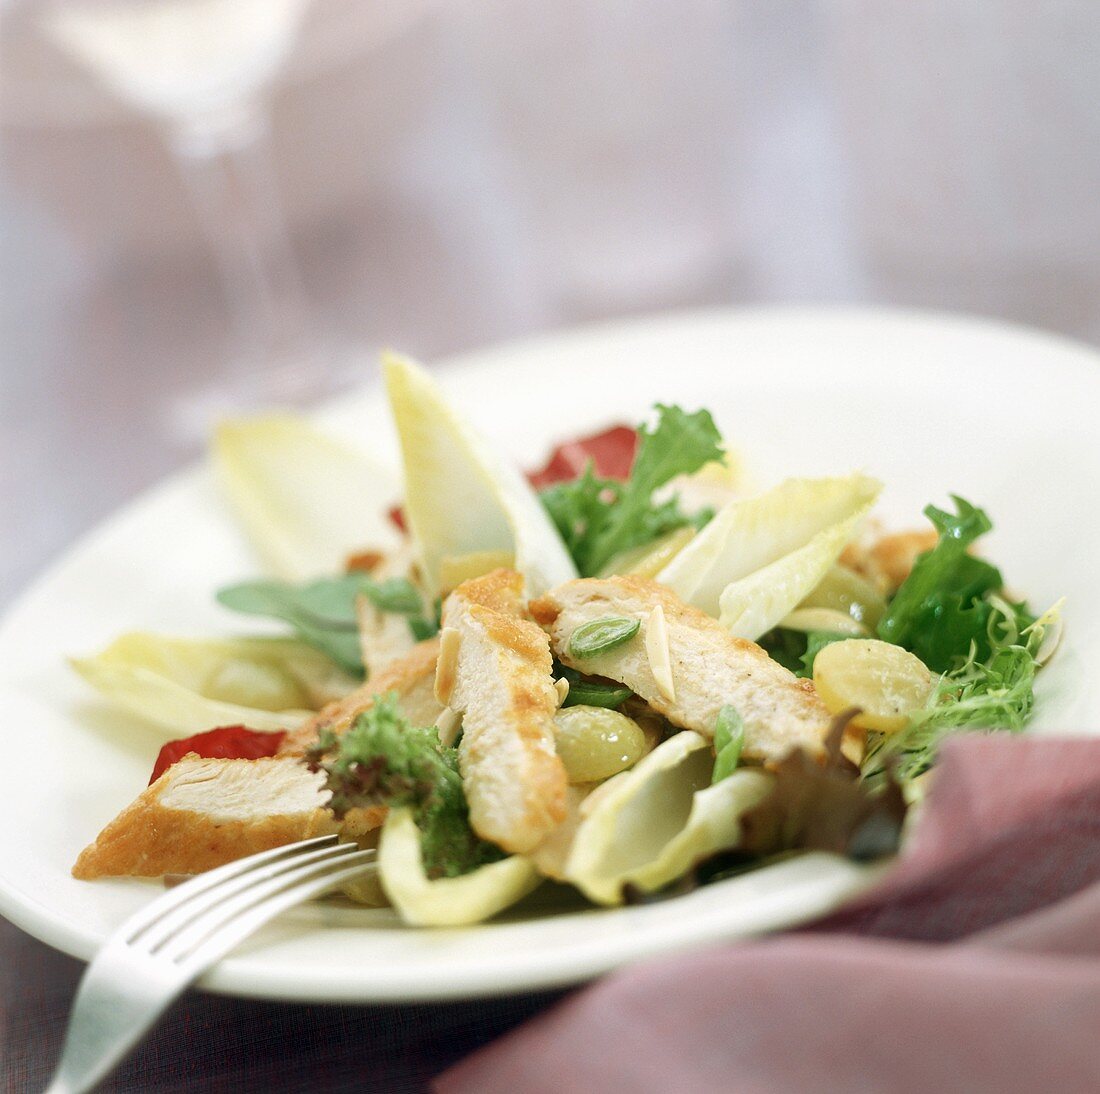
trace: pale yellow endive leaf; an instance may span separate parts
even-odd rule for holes
[[[396,473],[365,454],[322,431],[304,418],[283,414],[224,422],[216,430],[212,448],[213,461],[224,490],[255,548],[274,575],[296,582],[342,572],[348,554],[367,549],[389,550],[399,539],[385,512],[400,498]]]
[[[695,537],[657,577],[687,602],[721,619],[737,636],[757,638],[794,609],[822,580],[870,508],[882,487],[876,480],[858,473],[839,478],[788,480],[760,496],[731,502]]]
[[[477,923],[492,917],[530,893],[542,880],[533,864],[526,857],[513,855],[454,878],[429,879],[425,873],[419,831],[411,810],[405,807],[391,810],[383,827],[378,856],[379,872],[382,888],[405,923],[418,926],[457,926]]]
[[[320,707],[350,692],[357,684],[321,652],[292,638],[186,639],[138,632],[123,635],[96,656],[71,659],[72,666],[107,699],[159,728],[166,738],[188,735],[218,726],[242,724],[261,731],[284,729],[301,723]]]
[[[739,773],[710,788],[714,759],[709,743],[699,734],[684,730],[665,741],[630,770],[619,775],[590,797],[592,805],[575,833],[564,876],[598,904],[621,904],[624,884],[632,883],[649,890],[659,888],[684,873],[694,862],[737,844],[740,815],[764,796],[771,785],[771,777],[759,771]],[[724,786],[735,778],[739,780],[731,787]]]
[[[387,389],[401,445],[405,476],[405,515],[419,551],[425,581],[433,592],[439,592],[443,560],[485,552],[503,552],[514,556],[516,569],[525,577],[529,595],[536,595],[578,575],[567,550],[535,493],[514,463],[495,452],[448,403],[436,384],[421,367],[399,356],[386,354],[383,362]]]

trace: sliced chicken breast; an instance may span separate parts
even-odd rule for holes
[[[528,852],[564,819],[567,778],[563,763],[555,753],[554,716],[559,702],[552,675],[552,660],[547,635],[523,612],[523,578],[516,572],[500,570],[460,585],[444,602],[442,644],[437,681],[437,697],[463,716],[459,759],[473,830],[510,852]]]
[[[206,759],[192,753],[174,764],[101,832],[96,841],[82,852],[72,870],[74,878],[91,879],[107,876],[159,877],[168,874],[195,874],[251,854],[312,836],[337,831],[338,824],[325,806],[329,793],[323,789],[324,773],[313,774],[296,758]]]
[[[340,735],[349,728],[357,716],[372,705],[376,696],[393,691],[398,693],[400,710],[412,724],[419,726],[434,726],[443,708],[434,695],[436,664],[439,652],[439,639],[433,638],[419,643],[403,656],[391,662],[347,696],[326,706],[314,717],[286,734],[278,754],[299,756],[316,741],[321,730],[330,729]]]
[[[809,680],[801,680],[770,658],[758,644],[732,636],[717,620],[682,602],[669,588],[649,579],[618,576],[606,579],[581,579],[565,583],[529,605],[533,618],[548,630],[555,655],[565,664],[584,673],[607,677],[628,686],[675,725],[711,737],[721,707],[732,704],[744,722],[744,755],[761,760],[778,760],[796,746],[819,751],[831,719]],[[581,625],[610,617],[626,617],[640,621],[638,633],[627,642],[590,657],[576,657],[570,650],[570,639]]]

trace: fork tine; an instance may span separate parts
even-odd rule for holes
[[[295,869],[311,862],[343,857],[358,850],[355,843],[339,843],[311,848],[304,847],[298,853],[255,864],[252,868],[240,871],[221,883],[194,894],[190,899],[179,904],[154,921],[144,930],[130,936],[130,944],[154,952],[169,938],[180,931],[209,908],[260,882]]]
[[[241,939],[283,910],[308,898],[314,891],[321,892],[338,884],[333,878],[351,879],[375,864],[375,851],[370,849],[317,861],[310,861],[278,875],[260,880],[257,884],[215,904],[163,943],[156,956],[168,961],[186,964],[202,955],[200,962],[203,966],[227,952]],[[208,950],[201,949],[205,942],[211,944]],[[243,924],[243,934],[235,929]]]
[[[218,961],[258,929],[282,912],[334,889],[340,885],[363,875],[367,867],[375,865],[372,857],[353,865],[345,865],[349,860],[341,860],[339,870],[307,878],[290,888],[241,911],[237,916],[220,926],[214,934],[198,944],[187,960],[204,970]]]
[[[312,848],[338,844],[338,837],[335,833],[275,848],[225,865],[203,873],[145,906],[119,927],[117,934],[128,941],[155,922],[175,909],[226,880],[248,872],[265,863],[296,856]]]

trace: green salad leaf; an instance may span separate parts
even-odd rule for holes
[[[967,548],[993,527],[986,513],[958,496],[952,495],[958,513],[949,513],[930,505],[924,511],[939,533],[938,543],[930,550],[921,554],[889,605],[877,628],[879,637],[913,652],[931,669],[940,673],[951,669],[960,659],[986,661],[993,651],[989,634],[993,608],[992,597],[1004,587],[1001,573],[995,566],[969,553]],[[1013,605],[1014,625],[1021,630],[1033,621],[1024,604]]]
[[[590,465],[578,479],[549,487],[539,495],[583,577],[597,574],[614,556],[652,541],[677,528],[691,523],[703,523],[713,514],[709,511],[689,516],[682,511],[677,497],[655,502],[653,493],[679,475],[694,473],[708,463],[724,458],[720,435],[708,410],[689,413],[678,406],[657,405],[658,419],[654,428],[639,427],[639,447],[630,478],[626,482],[597,478]]]
[[[301,585],[273,580],[245,582],[222,588],[215,594],[218,602],[234,611],[279,619],[291,625],[301,639],[325,653],[347,671],[362,674],[363,670],[359,647],[355,600],[362,587],[363,576],[351,574],[336,578],[327,578]]]
[[[441,745],[435,728],[413,727],[400,712],[397,693],[391,692],[377,698],[343,736],[326,729],[305,756],[312,771],[325,771],[327,788],[332,792],[330,807],[339,819],[353,808],[411,806],[420,832],[426,873],[429,878],[455,877],[504,857],[499,848],[479,838],[469,826],[467,804],[458,768],[457,749]]]
[[[720,710],[714,729],[713,743],[715,754],[715,760],[711,781],[712,785],[729,777],[738,767],[744,740],[744,723],[735,707],[725,704]]]
[[[799,677],[812,678],[814,659],[819,651],[829,644],[852,637],[851,635],[827,631],[815,631],[805,632],[783,627],[776,627],[761,638],[759,643],[771,657]]]
[[[414,638],[430,637],[439,627],[434,615],[427,612],[420,594],[412,583],[400,577],[376,582],[363,573],[350,573],[302,584],[272,580],[251,581],[224,587],[217,592],[216,598],[223,606],[242,613],[276,618],[289,624],[303,641],[322,651],[345,670],[362,675],[364,671],[359,644],[356,599],[363,594],[380,610],[408,616]]]
[[[393,577],[380,581],[367,578],[363,579],[362,591],[377,609],[383,612],[410,615],[420,615],[424,610],[423,600],[418,590],[407,578]]]

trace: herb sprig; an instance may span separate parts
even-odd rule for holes
[[[359,644],[356,599],[365,595],[380,611],[406,615],[414,638],[430,637],[438,628],[436,613],[426,610],[421,594],[412,583],[401,577],[377,582],[361,572],[300,584],[271,580],[249,581],[221,588],[216,595],[218,602],[234,611],[278,619],[289,624],[303,640],[326,654],[347,671],[360,675],[364,673]]]

